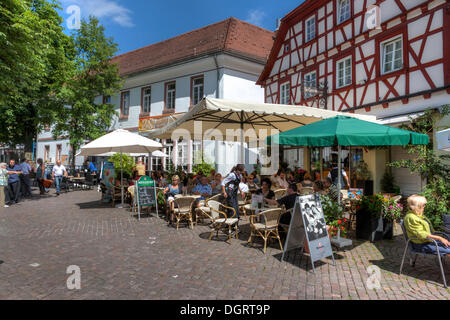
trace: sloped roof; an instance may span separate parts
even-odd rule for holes
[[[252,60],[265,64],[268,56],[273,44],[274,33],[268,30],[253,25],[235,18],[230,18],[225,20],[175,37],[164,41],[141,48],[112,58],[112,61],[119,64],[120,75],[124,76],[161,67],[168,66],[175,63],[191,59],[200,56],[222,52],[226,52],[239,55]]]

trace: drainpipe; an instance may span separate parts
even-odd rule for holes
[[[220,72],[219,65],[217,59],[217,54],[215,54],[213,58],[214,58],[214,63],[215,61],[217,79],[216,86],[216,97],[217,99],[221,98],[219,93],[220,83]],[[219,143],[216,139],[215,144],[215,158],[216,158],[215,169],[217,172],[218,168],[218,161],[217,161],[219,154]],[[203,156],[203,139],[202,141],[202,158]]]

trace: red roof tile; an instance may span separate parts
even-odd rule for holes
[[[195,30],[189,32],[167,40],[126,53],[112,58],[112,61],[119,64],[120,72],[121,76],[129,75],[138,72],[145,71],[169,65],[174,63],[191,59],[200,56],[221,52],[227,52],[237,54],[260,62],[264,65],[268,56],[273,44],[274,33],[268,30],[253,25],[234,18],[229,19]]]

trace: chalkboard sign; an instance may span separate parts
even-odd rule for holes
[[[284,259],[284,254],[288,251],[302,246],[302,253],[304,250],[305,237],[307,239],[312,266],[314,271],[314,262],[322,259],[331,256],[334,264],[334,258],[330,239],[326,228],[326,224],[320,199],[317,195],[306,195],[308,196],[297,197],[296,204],[295,204],[288,234],[282,259]]]
[[[137,182],[135,188],[137,189],[136,191],[138,208],[139,220],[140,218],[140,211],[141,207],[145,207],[156,206],[157,211],[157,205],[156,188],[155,181],[150,178],[151,177],[146,176],[142,176]],[[157,213],[158,215],[158,210]]]

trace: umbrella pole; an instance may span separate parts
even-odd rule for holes
[[[122,209],[124,206],[124,196],[123,179],[123,155],[121,151],[121,199]]]
[[[245,164],[245,154],[244,137],[244,123],[243,121],[244,117],[244,113],[242,110],[241,115],[241,121],[240,125],[241,129],[241,159],[240,163],[243,164]]]
[[[340,198],[341,191],[342,185],[341,187],[342,171],[341,154],[341,147],[342,146],[338,145],[338,181],[337,185],[338,191],[338,203],[340,206],[341,202],[341,196]]]

